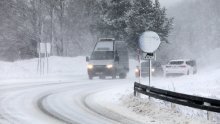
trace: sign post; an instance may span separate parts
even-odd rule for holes
[[[151,72],[151,68],[152,64],[151,65],[151,60],[155,58],[155,54],[154,54],[156,50],[157,50],[160,45],[161,41],[160,42],[160,38],[158,34],[152,31],[146,31],[148,32],[144,32],[141,36],[139,40],[139,46],[140,48],[143,52],[142,58],[148,60],[149,60],[149,87],[151,84],[151,76],[152,76]]]
[[[49,43],[39,43],[38,48],[38,53],[39,57],[38,59],[37,70],[40,74],[40,75],[44,74],[45,70],[45,66],[46,66],[46,70],[48,70],[45,72],[49,73],[49,59],[48,59],[51,53],[51,44]]]

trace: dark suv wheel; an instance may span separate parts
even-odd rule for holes
[[[105,79],[107,77],[104,75],[100,75],[99,78],[101,79]]]
[[[116,79],[116,75],[117,77],[116,73],[116,69],[115,68],[113,72],[112,70],[112,79]]]
[[[127,75],[125,74],[127,73],[123,73],[119,74],[119,76],[120,79],[125,79]]]
[[[116,75],[114,73],[112,76],[112,79],[116,79]]]
[[[92,80],[93,78],[93,76],[91,75],[89,75],[89,79]]]

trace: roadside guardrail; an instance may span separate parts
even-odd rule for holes
[[[147,86],[136,82],[134,84],[134,93],[135,97],[137,92],[138,92],[148,96],[153,97],[157,99],[158,99],[170,102],[177,104],[186,106],[203,110],[207,110],[208,111],[220,113],[220,100],[208,98],[197,96],[189,95],[181,93],[179,93],[171,91],[161,89]]]

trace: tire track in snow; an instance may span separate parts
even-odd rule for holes
[[[20,121],[22,124],[29,123],[25,121],[22,123],[21,118],[11,115],[21,110],[18,105],[10,106],[15,104],[12,102],[17,102],[22,105],[23,103],[27,105],[26,101],[22,101],[22,99],[30,99],[28,103],[36,104],[37,109],[43,114],[48,116],[60,122],[70,124],[79,124],[87,122],[88,123],[101,124],[105,123],[106,124],[122,123],[121,119],[122,120],[127,120],[127,122],[130,122],[129,119],[124,118],[121,115],[119,119],[112,116],[112,114],[118,115],[115,113],[100,113],[100,111],[96,111],[94,107],[85,101],[90,94],[105,90],[110,88],[116,86],[117,83],[112,83],[112,80],[107,81],[99,80],[97,81],[88,81],[84,82],[80,81],[64,82],[44,83],[39,84],[33,83],[27,83],[15,85],[5,85],[0,91],[6,94],[6,99],[0,99],[4,102],[0,101],[2,105],[0,107],[4,106],[3,104],[7,103],[11,104],[5,108],[4,107],[4,112],[10,112],[6,115],[0,112],[0,115],[4,115],[2,116],[9,122],[19,123]],[[50,101],[51,96],[55,99],[58,99],[58,101],[62,102],[62,97],[67,98],[74,98],[69,103],[76,106],[72,109],[72,108],[65,105],[65,103],[61,103],[61,106],[66,107],[67,111],[62,111],[62,109],[54,111],[49,104],[46,108],[44,101],[50,102],[53,106],[53,102]],[[81,114],[84,116],[79,117],[78,120],[73,116]],[[26,111],[28,111],[24,109],[24,114],[22,111],[21,116],[27,115]],[[65,113],[68,112],[73,112],[72,115],[66,116]],[[76,109],[79,113],[73,111],[76,107],[80,109]],[[58,98],[55,97],[54,96],[58,95]],[[2,93],[0,96],[4,96]],[[97,108],[100,109],[105,109],[103,108]],[[82,122],[79,121],[81,118]],[[24,106],[19,106],[22,108]],[[80,82],[82,83],[76,83]],[[34,106],[36,105],[31,105]],[[32,112],[27,112],[30,113]],[[43,121],[45,120],[40,120]]]
[[[68,85],[76,85],[76,82],[75,84],[73,80],[72,82],[65,82],[61,83],[59,82],[44,84],[46,83],[36,84],[37,83],[31,84],[26,83],[22,84],[15,85],[8,86],[10,85],[5,85],[5,89],[1,87],[0,102],[0,110],[1,108],[0,115],[3,121],[4,120],[7,121],[9,123],[16,123],[14,124],[21,123],[25,123],[30,118],[25,119],[26,116],[23,116],[24,113],[20,111],[20,108],[24,108],[26,107],[22,103],[27,104],[23,101],[27,101],[23,98],[31,98],[29,99],[33,100],[28,102],[33,104],[33,105],[32,106],[34,107],[34,98],[41,96],[43,95],[41,94],[48,94],[48,92],[53,92],[55,87],[58,85],[61,86]],[[16,103],[21,105],[20,107]]]
[[[47,96],[41,98],[41,99],[38,103],[40,108],[46,113],[54,117],[67,123],[82,124],[80,123],[87,124],[87,123],[91,124],[95,123],[96,124],[104,124],[102,123],[109,124],[113,124],[117,123],[118,124],[117,120],[113,120],[105,117],[87,108],[84,103],[84,96],[91,92],[91,90],[97,90],[97,88],[94,88],[88,87],[88,84],[82,84],[84,85],[79,85],[75,87],[71,88],[66,88],[64,92],[64,90],[58,91],[55,93],[48,94]],[[98,85],[98,83],[93,84],[91,85]],[[83,88],[85,87],[89,88],[87,89]],[[104,81],[99,81],[102,82]],[[70,90],[75,90],[73,91]]]
[[[71,120],[76,119],[73,123],[90,123],[95,124],[110,123],[107,121],[111,121],[110,124],[115,123],[134,124],[138,124],[140,123],[133,120],[132,120],[121,115],[117,113],[115,113],[102,107],[101,108],[94,105],[94,103],[90,104],[87,98],[88,97],[92,94],[94,94],[102,91],[106,89],[106,87],[111,88],[112,83],[104,83],[104,85],[102,81],[102,83],[91,84],[81,85],[77,86],[77,89],[75,86],[76,91],[70,91],[74,89],[69,89],[69,91],[61,92],[63,91],[61,91],[56,93],[50,94],[44,97],[39,101],[39,105],[42,110],[43,111],[48,114],[60,120],[62,120],[67,123],[71,123]],[[50,103],[58,103],[56,102],[60,102],[61,105],[66,105],[64,106],[69,107],[68,110],[77,111],[79,112],[78,114],[80,114],[84,115],[84,118],[88,118],[86,117],[93,115],[95,117],[89,117],[95,119],[98,121],[85,120],[81,122],[78,120],[79,116],[74,114],[75,113],[68,112],[70,113],[65,113],[65,108],[61,111],[56,110],[61,106],[56,106]],[[81,110],[75,108],[70,106],[77,106],[78,104],[78,108],[81,108]],[[69,97],[74,99],[72,101],[68,101]],[[78,95],[76,94],[81,94],[77,97],[74,97],[74,95]],[[90,113],[91,115],[85,114],[85,112]],[[84,114],[80,113],[84,110]],[[71,118],[67,115],[72,115]],[[63,96],[67,96],[66,98],[64,97],[63,99]],[[74,103],[69,103],[71,102],[76,102]],[[101,118],[104,120],[99,120]],[[98,120],[96,119],[99,118]]]
[[[53,94],[49,94],[47,95],[46,95],[42,97],[38,100],[38,107],[39,107],[41,111],[50,116],[67,124],[80,124],[76,122],[74,122],[74,121],[69,119],[64,116],[60,115],[59,113],[53,112],[52,111],[47,109],[48,108],[43,107],[46,106],[44,104],[44,100],[47,99],[48,95],[49,96]]]

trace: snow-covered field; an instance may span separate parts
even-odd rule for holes
[[[49,58],[49,74],[44,74],[47,76],[45,77],[51,77],[49,76],[55,77],[56,75],[59,76],[63,76],[71,74],[72,75],[85,75],[86,71],[85,66],[86,68],[86,64],[85,57],[81,57],[83,56],[73,58],[67,57],[59,57],[53,56]],[[0,61],[0,70],[1,76],[0,74],[0,79],[17,79],[22,78],[20,79],[29,78],[33,78],[37,77],[37,79],[40,75],[37,68],[38,63],[38,59],[32,59],[28,60],[23,60],[12,62],[4,62]],[[45,73],[46,73],[46,64],[45,66]]]
[[[0,114],[0,123],[11,124],[28,124],[32,123],[34,124],[49,123],[53,124],[58,123],[88,123],[92,124],[115,123],[132,123],[154,123],[158,124],[167,123],[167,124],[176,123],[184,124],[189,123],[193,124],[196,123],[209,123],[220,124],[219,114],[211,113],[210,116],[211,120],[207,120],[205,111],[198,110],[176,105],[158,100],[152,99],[149,102],[148,97],[141,96],[141,98],[133,97],[133,83],[139,80],[134,77],[134,69],[137,63],[135,60],[130,60],[130,72],[127,79],[119,79],[115,80],[109,79],[101,80],[97,78],[93,80],[88,80],[86,69],[85,57],[80,56],[75,58],[65,57],[50,57],[49,62],[49,73],[42,76],[37,71],[37,59],[25,60],[14,62],[0,62]],[[205,61],[202,61],[199,69],[198,74],[188,76],[164,78],[160,77],[153,78],[152,82],[152,86],[178,92],[220,99],[220,64],[214,60],[209,59],[210,66],[203,67]],[[140,83],[148,84],[147,79],[142,79]],[[215,63],[211,64],[213,60]]]

